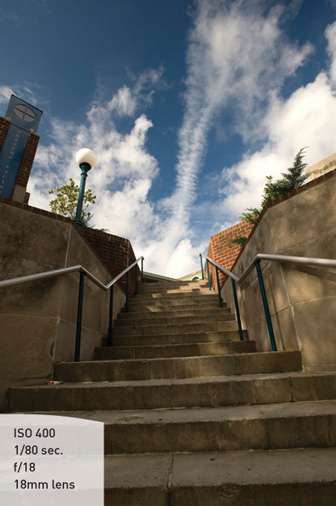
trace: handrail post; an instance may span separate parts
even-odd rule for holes
[[[129,271],[127,271],[126,276],[126,303],[125,308],[126,312],[128,312],[128,308],[129,292]]]
[[[231,280],[232,287],[234,299],[236,314],[239,332],[240,337],[240,341],[242,341],[244,340],[242,327],[241,322],[240,312],[239,308],[237,295],[235,283],[234,279],[230,278]]]
[[[113,291],[114,285],[112,285],[110,289],[110,294],[109,313],[109,325],[108,342],[108,346],[112,346],[113,344]]]
[[[84,292],[84,288],[85,272],[80,272],[78,299],[77,319],[76,332],[75,351],[74,362],[78,362],[80,358],[81,335],[82,322],[83,302]]]
[[[199,254],[201,266],[202,280],[204,280],[203,264],[202,258],[202,254],[201,253]]]
[[[141,258],[141,281],[143,284],[143,260],[144,260],[142,256]]]
[[[216,266],[216,272],[217,286],[219,299],[219,303],[220,307],[223,307],[223,304],[221,294],[219,278],[218,268]]]
[[[277,347],[274,334],[271,318],[268,303],[265,289],[261,270],[260,265],[260,260],[255,261],[255,267],[256,267],[259,284],[265,313],[268,330],[271,344],[272,351],[277,351]]]
[[[208,281],[209,291],[211,291],[211,284],[209,270],[209,263],[208,259],[206,259],[206,263],[207,273]]]
[[[137,295],[138,285],[138,275],[137,268],[138,270],[138,265],[136,265],[135,268],[135,290],[134,294]]]

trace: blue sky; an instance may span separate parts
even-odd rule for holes
[[[80,147],[90,147],[97,154],[98,164],[89,174],[88,183],[97,196],[92,225],[130,239],[137,256],[145,255],[145,270],[173,276],[181,276],[198,268],[198,253],[206,252],[210,236],[236,223],[245,207],[259,206],[266,175],[277,177],[289,167],[300,148],[307,146],[305,161],[310,165],[336,152],[336,1],[332,0],[194,0],[0,0],[0,20],[1,34],[0,115],[5,114],[10,93],[16,94],[44,111],[38,131],[41,138],[28,189],[31,194],[30,205],[48,209],[48,190],[66,183],[70,176],[78,181],[80,174],[73,157]]]

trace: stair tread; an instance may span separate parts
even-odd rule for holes
[[[130,346],[104,346],[96,347],[94,355],[94,360],[106,360],[110,359],[119,360],[143,358],[166,357],[179,357],[226,354],[239,353],[256,352],[255,341],[242,341],[215,342],[210,342],[171,344],[141,344]]]
[[[185,486],[220,486],[226,483],[242,485],[255,483],[256,484],[308,483],[312,481],[324,482],[335,479],[336,448],[319,448],[315,449],[298,449],[228,452],[214,452],[183,454],[178,453],[158,454],[143,454],[111,455],[105,456],[105,486],[113,488],[123,487],[128,488],[166,487],[171,475],[171,488]]]
[[[233,353],[228,355],[224,354],[215,355],[208,355],[184,357],[170,357],[143,359],[132,359],[124,360],[124,362],[145,362],[147,363],[153,361],[184,361],[190,359],[200,361],[204,359],[216,360],[218,358],[227,358],[229,361],[235,358],[241,360],[249,356],[262,358],[263,357],[279,357],[279,359],[291,356],[300,356],[300,352],[295,350],[291,351],[280,351],[276,352],[270,351],[257,352],[243,353]],[[55,366],[61,365],[64,366],[74,366],[85,367],[85,365],[91,365],[98,366],[101,364],[109,364],[115,362],[119,363],[119,361],[109,360],[102,360],[98,361],[90,360],[91,361],[71,362],[59,362],[55,363]]]
[[[150,335],[157,334],[158,336],[167,333],[193,333],[199,330],[200,332],[219,331],[223,331],[238,330],[238,323],[234,320],[221,321],[208,323],[205,322],[201,323],[169,323],[162,325],[158,324],[142,325],[134,325],[114,327],[113,332],[114,336],[139,335]]]
[[[336,416],[336,400],[323,400],[319,401],[313,401],[291,402],[279,404],[249,405],[202,408],[167,408],[140,410],[80,411],[48,411],[50,415],[74,417],[102,422],[108,425],[112,424],[123,425],[135,425],[186,424],[239,421],[250,420],[262,420],[296,418],[305,418],[329,416]]]
[[[242,344],[243,346],[247,343],[255,344],[255,341],[245,341],[230,341],[222,342],[218,341],[218,342],[213,341],[209,342],[182,343],[164,344],[160,344],[144,345],[140,344],[136,345],[123,345],[103,346],[97,347],[98,349],[107,350],[111,349],[115,350],[127,348],[136,348],[134,349],[143,348],[149,348],[162,349],[167,347],[171,347],[179,349],[184,347],[195,346],[195,347],[199,346],[203,347],[220,345],[221,346],[227,346],[229,342],[235,345],[239,345]]]
[[[308,379],[321,378],[336,378],[336,372],[322,372],[318,373],[304,372],[298,372],[271,373],[249,374],[238,376],[236,375],[220,376],[213,377],[171,378],[139,380],[117,381],[78,382],[77,383],[67,382],[51,385],[47,384],[28,386],[14,386],[9,390],[29,390],[33,391],[41,389],[59,389],[102,388],[138,387],[149,386],[184,385],[223,383],[237,382],[258,381],[273,379],[287,379],[304,378]]]
[[[198,316],[211,317],[218,314],[230,314],[227,308],[217,308],[205,310],[195,309],[185,310],[182,306],[182,310],[170,311],[166,311],[140,312],[118,313],[118,320],[124,320],[130,318],[145,320],[153,318],[159,318],[179,317]]]
[[[66,362],[54,364],[54,377],[63,381],[120,380],[178,377],[207,377],[237,374],[237,375],[266,372],[276,372],[297,371],[302,369],[301,354],[297,351],[288,352],[238,353],[223,355],[216,355],[185,357],[151,358],[144,359],[108,360],[84,362]]]
[[[115,327],[126,327],[130,326],[135,327],[140,326],[144,327],[157,325],[182,324],[204,324],[206,317],[200,316],[184,316],[160,317],[154,316],[151,318],[135,318],[132,316],[128,318],[120,319],[115,321]],[[216,322],[235,321],[235,315],[228,313],[224,313],[220,315],[212,315],[211,321],[212,323]]]

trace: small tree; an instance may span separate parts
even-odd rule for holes
[[[56,197],[49,203],[50,208],[52,212],[75,220],[78,199],[80,187],[79,187],[72,178],[69,179],[70,183],[49,191],[49,195],[56,193]],[[96,200],[96,196],[93,194],[91,189],[87,189],[84,194],[83,205],[81,216],[83,225],[87,225],[93,215],[88,210],[90,204],[94,204]]]
[[[307,165],[307,164],[303,162],[304,152],[306,148],[302,148],[295,157],[292,167],[288,168],[286,173],[282,173],[282,178],[274,182],[272,176],[266,176],[266,183],[263,191],[261,209],[255,208],[248,208],[240,215],[240,219],[251,224],[256,224],[263,207],[274,200],[300,187],[306,181],[307,175],[303,172]],[[237,238],[232,241],[235,244],[242,246],[246,243],[247,237],[242,236]]]
[[[306,180],[307,176],[304,172],[304,170],[307,166],[307,164],[303,162],[304,150],[307,148],[302,148],[295,157],[292,167],[288,168],[286,173],[282,173],[283,178],[273,182],[272,176],[267,176],[267,182],[264,189],[262,204],[263,207],[270,202],[300,187]]]
[[[257,208],[247,208],[240,216],[239,218],[243,221],[247,221],[249,223],[254,225],[257,223],[258,217],[261,212],[261,210]]]

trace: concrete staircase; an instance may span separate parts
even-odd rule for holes
[[[160,506],[287,505],[336,505],[336,373],[306,373],[302,371],[301,356],[299,351],[257,353],[253,342],[247,340],[240,342],[235,318],[225,308],[219,309],[217,294],[208,291],[205,282],[142,284],[137,296],[131,299],[128,312],[119,315],[114,328],[114,348],[103,346],[95,351],[95,361],[87,362],[54,364],[54,379],[63,381],[63,385],[16,388],[11,388],[9,394],[9,412],[35,412],[87,418],[105,422],[105,506]]]

